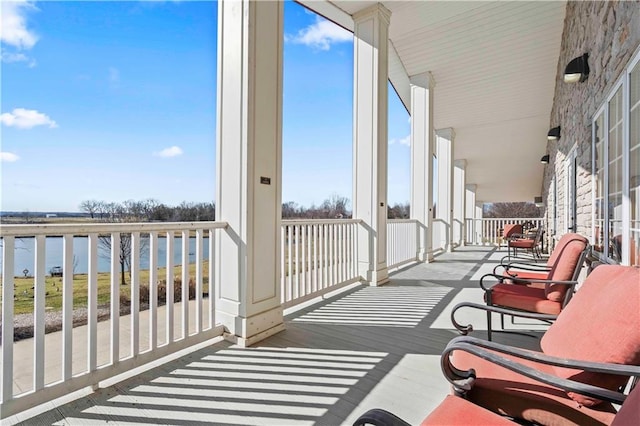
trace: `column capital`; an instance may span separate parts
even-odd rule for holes
[[[409,77],[411,86],[418,86],[430,90],[434,88],[436,84],[436,82],[431,72],[426,72]]]
[[[466,168],[467,163],[466,159],[456,159],[458,160],[454,160],[454,167],[461,168],[463,169]]]
[[[437,129],[435,130],[436,134],[436,136],[446,139],[450,141],[453,141],[455,137],[455,132],[453,128],[444,128],[442,129]]]
[[[387,25],[389,25],[392,12],[389,10],[380,3],[377,3],[373,5],[356,12],[352,15],[353,19],[356,24],[360,21],[368,19],[376,15],[383,19]]]

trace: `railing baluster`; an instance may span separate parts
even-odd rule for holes
[[[295,232],[294,231],[295,256],[294,260],[295,270],[295,285],[293,289],[293,293],[292,298],[295,299],[301,296],[300,291],[300,261],[299,257],[300,249],[300,226],[294,226]]]
[[[313,227],[310,225],[305,225],[305,232],[307,240],[307,254],[306,265],[307,284],[306,286],[307,290],[307,294],[311,294],[313,292],[312,287],[312,272],[313,274],[312,265],[312,258],[315,254],[312,251],[312,237],[313,239],[312,231]]]
[[[298,265],[300,269],[301,273],[300,275],[301,279],[300,290],[300,296],[304,296],[304,295],[308,294],[306,290],[307,286],[306,273],[306,259],[307,255],[306,246],[306,227],[307,226],[303,225],[299,227],[301,232],[300,238],[301,252],[301,260]]]
[[[132,232],[131,235],[131,290],[131,342],[131,356],[136,357],[139,353],[139,319],[140,281],[140,232]]]
[[[149,347],[151,351],[155,350],[157,347],[158,299],[158,234],[155,230],[149,233],[149,318]]]
[[[286,243],[286,225],[281,225],[280,230],[280,291],[281,289],[280,300],[281,304],[286,302],[285,294],[286,296],[286,249],[285,251]]]
[[[209,307],[208,311],[209,319],[209,328],[212,329],[215,325],[215,287],[216,283],[215,274],[215,247],[216,231],[213,229],[209,229],[209,273],[208,296]]]
[[[119,267],[120,245],[121,238],[119,232],[112,232],[110,237],[111,241],[110,277],[111,291],[111,309],[110,313],[111,327],[111,364],[114,365],[118,363],[120,358],[120,324],[119,320],[120,316],[120,287],[118,265]]]
[[[203,327],[202,304],[203,299],[202,295],[203,291],[202,285],[203,277],[203,267],[202,263],[203,251],[203,231],[199,228],[196,232],[196,245],[195,249],[196,257],[195,286],[196,307],[195,316],[195,329],[196,333],[200,333]]]
[[[166,283],[165,288],[166,310],[166,344],[169,345],[174,341],[174,251],[175,243],[173,230],[166,233]]]
[[[182,263],[181,272],[182,270],[181,287],[182,323],[182,339],[186,339],[189,335],[189,231],[182,231]]]
[[[319,255],[320,257],[319,248],[319,225],[315,224],[317,225],[313,225],[314,245],[314,264],[313,262],[314,269],[313,292],[318,291],[319,287],[319,279],[320,275],[319,264]]]
[[[292,300],[293,296],[293,248],[292,249],[294,227],[286,224],[287,246],[287,284],[286,302]]]
[[[72,272],[73,258],[73,235],[69,234],[65,234],[63,238],[63,306],[63,345],[62,349],[63,365],[63,381],[68,381],[72,376],[73,339],[72,333],[73,331],[73,276]]]
[[[11,400],[13,396],[13,351],[14,347],[13,343],[14,337],[13,321],[14,313],[14,281],[15,237],[6,235],[3,239],[3,244],[2,248],[3,252],[2,289],[2,348],[1,352],[2,360],[2,380],[1,399],[3,404]]]
[[[327,287],[329,279],[328,260],[328,249],[329,251],[328,242],[328,225],[324,224],[322,226],[323,252],[322,260],[323,270],[323,276],[321,288],[323,289]]]
[[[45,256],[46,240],[44,235],[37,235],[35,241],[35,251],[34,296],[34,373],[33,377],[34,381],[33,386],[34,390],[41,390],[44,386],[45,356],[45,302],[46,292],[45,269]]]
[[[88,310],[87,345],[88,343],[87,352],[88,356],[87,365],[87,369],[90,373],[97,369],[97,295],[98,288],[97,284],[98,254],[98,235],[92,232],[88,237],[88,295],[87,304]]]
[[[339,225],[340,233],[340,237],[339,241],[340,245],[340,254],[341,252],[340,259],[341,259],[340,264],[340,282],[346,281],[346,265],[345,260],[346,256],[345,235],[345,227],[344,223]]]

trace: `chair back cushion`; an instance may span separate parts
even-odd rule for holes
[[[549,279],[564,281],[571,280],[577,268],[583,265],[578,265],[582,253],[588,245],[588,240],[584,236],[573,233],[568,233],[561,238],[548,260],[547,264],[551,269],[549,275]],[[546,295],[548,299],[557,302],[562,302],[569,287],[567,285],[555,284],[548,284],[546,288]]]
[[[523,230],[522,229],[522,225],[518,224],[505,224],[503,228],[503,238],[507,238],[514,234],[522,234]]]
[[[553,356],[577,360],[632,365],[640,365],[640,269],[628,266],[610,265],[603,265],[596,268],[587,278],[570,303],[562,310],[557,319],[544,335],[541,341],[541,347],[544,353]],[[595,373],[559,367],[553,367],[559,376],[577,381],[615,390],[627,381],[627,377]],[[601,401],[569,392],[570,397],[582,405],[591,406]]]

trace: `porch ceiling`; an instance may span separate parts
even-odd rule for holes
[[[541,193],[543,168],[539,160],[545,154],[558,62],[566,5],[564,1],[453,2],[449,1],[381,1],[392,12],[390,28],[390,78],[405,105],[410,106],[409,77],[429,71],[435,77],[434,120],[436,129],[451,127],[455,130],[454,158],[467,160],[467,183],[477,184],[477,201],[531,201]],[[372,1],[330,1],[331,5],[340,10],[330,16],[331,7],[316,11],[345,26],[345,17],[376,3]],[[314,2],[302,2],[314,9]]]

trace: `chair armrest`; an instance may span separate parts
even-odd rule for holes
[[[458,309],[465,308],[473,308],[495,313],[503,314],[513,316],[524,318],[534,319],[546,321],[552,321],[557,319],[557,315],[550,314],[546,314],[524,311],[516,310],[495,306],[491,306],[469,302],[461,302],[453,307],[450,318],[453,326],[462,334],[465,335],[474,330],[472,324],[464,325],[457,322],[455,318],[455,314]]]
[[[506,272],[513,269],[536,272],[548,272],[552,269],[545,264],[541,264],[521,262],[510,262],[506,263],[502,262],[494,267],[493,272],[495,275],[500,267],[504,268]]]
[[[376,408],[369,410],[360,416],[353,424],[353,426],[375,425],[376,426],[411,426],[410,424],[401,419],[395,415],[385,410]]]
[[[502,282],[506,279],[510,280],[510,284],[519,285],[525,285],[533,283],[556,284],[572,286],[579,284],[577,281],[569,280],[557,280],[535,279],[528,279],[509,276],[505,276],[496,274],[489,273],[482,276],[480,280],[480,287],[486,292],[491,291],[491,287],[486,287],[484,283],[485,279],[490,277],[498,280],[496,284]]]
[[[472,354],[522,375],[543,383],[562,389],[567,392],[574,392],[591,397],[619,404],[623,402],[626,397],[624,394],[595,386],[567,379],[563,379],[551,374],[543,373],[536,369],[526,366],[500,355],[502,353],[543,364],[594,372],[619,375],[640,377],[640,366],[635,366],[583,361],[554,357],[538,352],[529,351],[471,337],[461,336],[451,340],[443,352],[441,359],[441,366],[446,378],[455,388],[457,392],[463,393],[471,389],[475,380],[475,370],[461,370],[452,365],[449,355],[456,350],[461,350]]]
[[[518,238],[521,239],[533,239],[527,234],[520,233],[517,233],[509,235],[508,239],[514,239]]]

